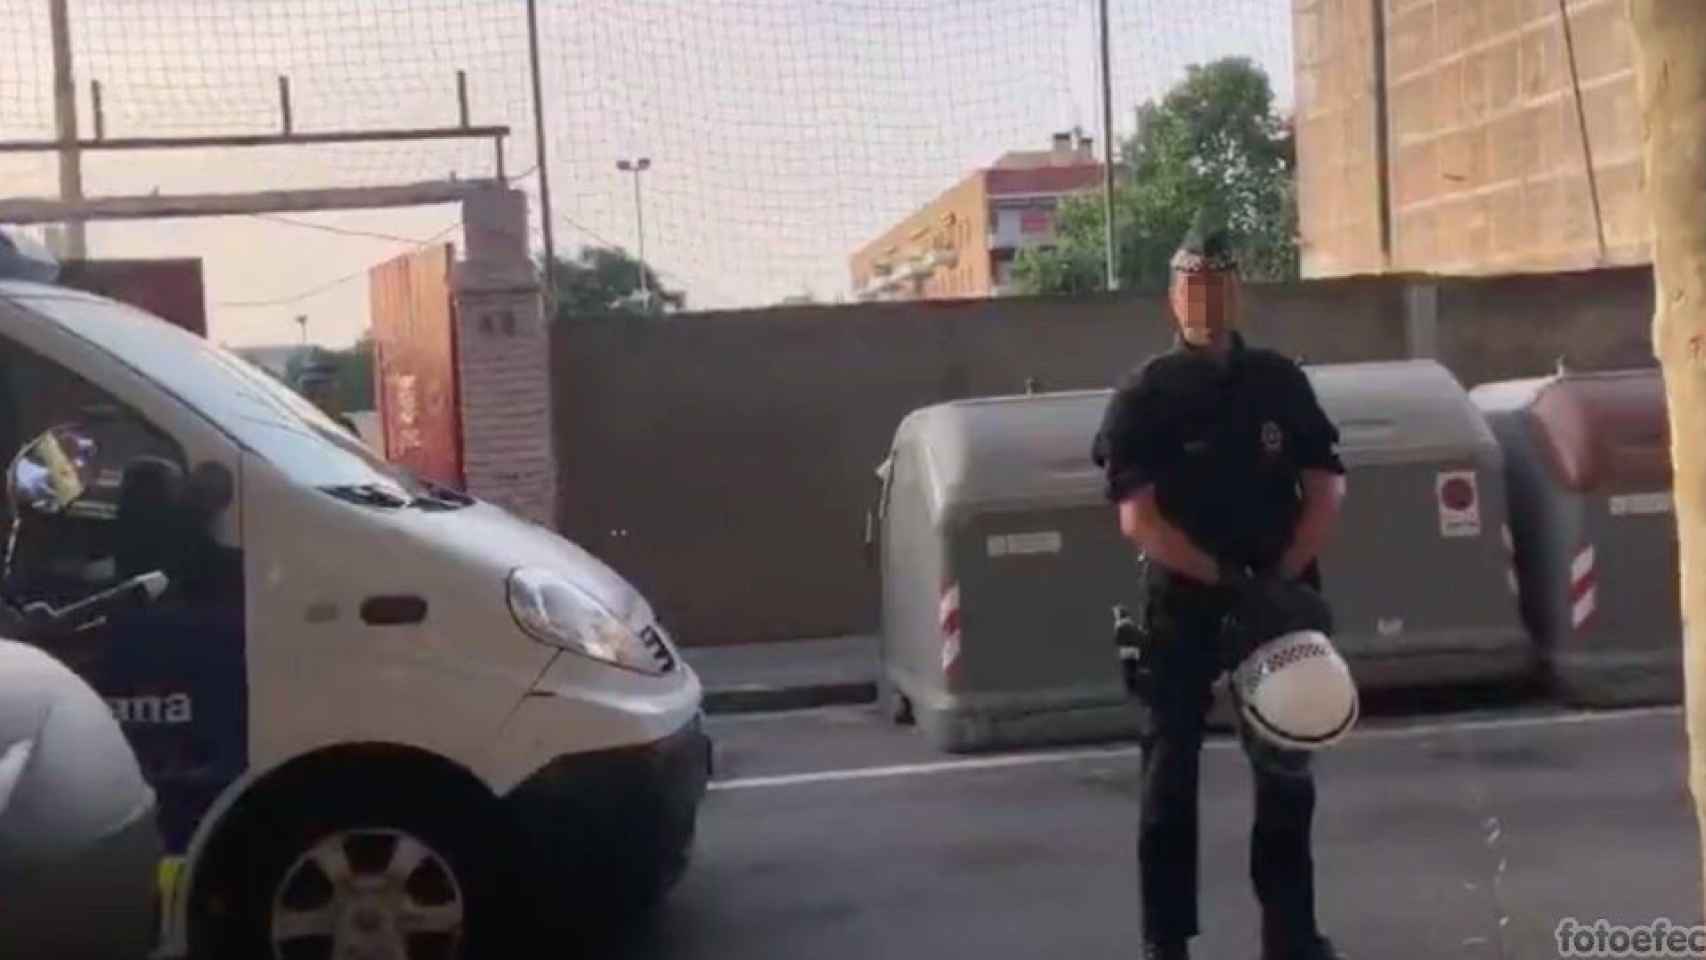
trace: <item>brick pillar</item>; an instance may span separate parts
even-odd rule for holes
[[[540,283],[529,254],[526,196],[517,190],[495,189],[463,200],[466,256],[456,264],[453,283],[466,491],[536,523],[555,529],[557,464],[554,451],[548,329]]]

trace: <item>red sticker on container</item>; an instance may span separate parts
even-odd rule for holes
[[[1475,499],[1475,491],[1470,481],[1461,477],[1455,477],[1446,481],[1441,487],[1441,502],[1447,509],[1460,512],[1465,511],[1474,505]]]
[[[1436,494],[1441,536],[1451,538],[1480,536],[1482,527],[1477,478],[1475,471],[1447,471],[1436,475]]]

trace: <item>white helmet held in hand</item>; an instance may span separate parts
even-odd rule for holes
[[[1315,751],[1339,742],[1354,725],[1359,715],[1358,693],[1350,670],[1325,633],[1314,630],[1296,630],[1279,636],[1256,647],[1237,666],[1230,679],[1237,704],[1251,733],[1277,747],[1288,750]]]

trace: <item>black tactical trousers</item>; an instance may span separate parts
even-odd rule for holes
[[[1145,706],[1147,721],[1142,743],[1142,784],[1139,859],[1145,940],[1156,943],[1181,942],[1198,934],[1199,802],[1199,758],[1206,715],[1213,701],[1212,685],[1220,672],[1217,642],[1227,603],[1218,590],[1159,591],[1150,595],[1146,617],[1152,671]],[[1255,819],[1249,845],[1250,876],[1263,911],[1262,937],[1265,957],[1283,957],[1318,934],[1315,919],[1311,835],[1315,790],[1308,754],[1277,750],[1254,738],[1240,726],[1240,736],[1255,781]]]

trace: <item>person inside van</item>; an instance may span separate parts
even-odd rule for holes
[[[126,570],[143,564],[143,555],[178,551],[191,541],[172,528],[166,485],[182,474],[180,451],[138,416],[111,402],[102,391],[23,351],[15,351],[0,366],[0,429],[6,434],[0,452],[6,470],[5,513],[0,531],[0,580],[12,598],[56,604],[77,600],[145,570]],[[14,479],[33,489],[42,488],[48,468],[35,446],[51,430],[57,455],[69,459],[76,487],[63,509],[52,509],[11,489]]]

